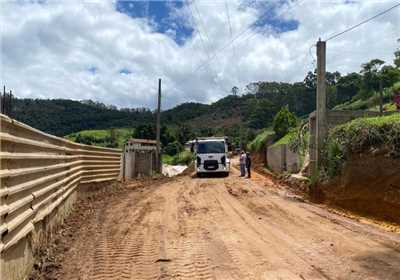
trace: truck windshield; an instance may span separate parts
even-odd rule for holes
[[[210,142],[212,141],[206,141],[208,142],[204,142],[198,143],[197,152],[199,154],[218,153],[225,153],[225,143],[220,141]]]

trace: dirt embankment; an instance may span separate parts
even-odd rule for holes
[[[362,154],[363,155],[354,156],[345,164],[342,175],[330,182],[319,186],[319,192],[323,201],[330,204],[354,211],[363,215],[371,216],[400,224],[400,160],[381,155],[376,156],[369,154],[368,155]]]

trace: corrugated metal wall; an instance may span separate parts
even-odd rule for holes
[[[81,183],[86,183],[111,180],[116,180],[120,173],[121,150],[89,146],[71,142],[64,139],[47,134],[9,118],[4,115],[0,115],[0,157],[1,161],[0,172],[0,250],[2,254],[32,231],[36,223],[42,220],[60,205],[62,205],[65,200],[76,188]]]

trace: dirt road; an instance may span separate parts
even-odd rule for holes
[[[90,225],[84,230],[77,229],[76,236],[64,258],[58,279],[266,279],[270,280],[287,279],[400,279],[400,236],[332,214],[320,208],[303,202],[276,190],[267,179],[249,179],[238,178],[236,172],[227,178],[193,178],[186,176],[155,186],[133,189],[125,194],[108,199],[103,209],[86,222]]]

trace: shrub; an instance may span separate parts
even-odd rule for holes
[[[325,160],[322,164],[326,173],[331,177],[335,176],[340,174],[343,164],[352,154],[361,153],[373,149],[383,148],[388,149],[389,153],[392,157],[398,157],[400,154],[400,114],[394,114],[389,116],[360,118],[336,127],[330,131],[323,151]]]
[[[333,139],[332,141],[327,142],[327,156],[329,163],[326,170],[329,177],[333,177],[339,174],[342,165],[344,161],[344,156],[343,151],[340,145],[336,140],[337,139]]]
[[[286,107],[282,107],[280,111],[275,115],[273,122],[273,129],[275,133],[277,138],[280,138],[284,136],[289,132],[290,128],[296,127],[297,121],[295,115],[289,111],[288,106],[284,106]]]
[[[257,152],[261,151],[266,144],[267,140],[271,137],[273,137],[274,133],[273,131],[267,129],[265,130],[264,130],[255,137],[247,146],[248,150],[252,151],[253,152]]]
[[[189,165],[191,162],[193,158],[193,154],[189,151],[185,150],[177,154],[173,157],[172,164],[175,165],[181,165],[181,164],[185,165]]]
[[[173,160],[173,156],[168,155],[166,154],[162,154],[162,163],[170,165],[172,165]]]
[[[304,123],[304,124],[300,126],[290,134],[288,141],[289,149],[303,157],[307,154],[309,146],[309,141],[310,135],[309,130],[308,123]]]
[[[286,145],[288,145],[290,143],[291,139],[295,137],[296,133],[296,129],[292,128],[287,134],[282,137],[271,146]]]
[[[183,147],[179,142],[175,141],[171,143],[168,143],[164,149],[164,153],[171,156],[175,155],[182,151]]]

